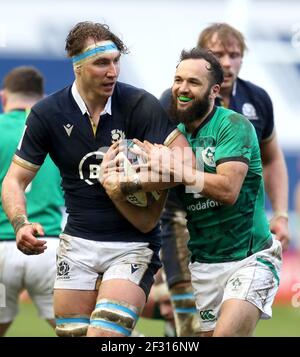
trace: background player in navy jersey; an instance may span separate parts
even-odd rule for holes
[[[61,180],[59,172],[57,168],[48,156],[43,166],[33,181],[26,189],[27,211],[30,220],[39,222],[43,227],[48,247],[46,253],[42,256],[26,256],[17,249],[15,240],[16,236],[4,212],[0,200],[0,283],[5,286],[5,307],[0,308],[0,337],[4,334],[18,313],[18,306],[20,291],[26,289],[37,308],[40,316],[46,319],[53,327],[55,326],[53,306],[53,288],[56,272],[55,266],[56,256],[56,251],[59,242],[58,237],[61,231],[62,213],[61,209],[64,204],[62,191],[60,186]],[[31,107],[44,96],[44,82],[42,74],[35,68],[23,66],[12,69],[4,78],[1,99],[4,113],[0,115],[0,188],[23,132],[26,119]]]
[[[61,172],[68,218],[67,224],[61,237],[58,253],[54,300],[57,327],[56,331],[59,336],[129,336],[144,305],[156,272],[160,265],[158,254],[160,247],[160,234],[155,219],[140,229],[139,222],[132,224],[133,212],[142,210],[124,201],[116,207],[98,181],[101,162],[105,152],[104,148],[121,139],[134,137],[152,142],[163,143],[169,147],[188,146],[187,141],[170,121],[156,99],[147,92],[117,81],[120,68],[120,56],[128,51],[122,41],[109,30],[108,26],[90,22],[80,22],[70,31],[66,40],[66,49],[73,62],[75,77],[73,85],[51,95],[33,107],[26,124],[26,129],[3,185],[2,197],[4,209],[16,232],[18,248],[26,254],[41,254],[46,248],[45,240],[35,238],[41,231],[40,226],[29,224],[26,214],[26,205],[23,194],[26,187],[43,163],[48,152]],[[135,175],[127,180],[129,185],[138,186],[139,181]],[[163,205],[163,196],[156,204]],[[119,211],[127,215],[127,220]]]
[[[270,222],[270,228],[282,245],[283,249],[287,249],[289,240],[288,221],[288,184],[287,171],[282,151],[278,143],[274,126],[273,107],[269,95],[261,88],[238,77],[246,47],[243,35],[230,25],[223,23],[216,23],[203,30],[200,35],[197,46],[209,49],[218,57],[224,71],[224,80],[221,86],[220,95],[215,104],[224,106],[241,113],[251,121],[255,128],[260,145],[266,191],[270,199],[273,210],[273,217]],[[192,288],[189,282],[189,272],[187,268],[189,257],[185,242],[190,238],[186,229],[185,212],[171,189],[162,219],[163,227],[163,240],[162,257],[171,294],[176,296],[176,300],[173,301],[175,310],[175,317],[177,325],[177,334],[185,336],[197,333],[198,327],[195,323],[195,316],[193,306]],[[171,91],[167,89],[162,96],[161,102],[166,109],[170,105]],[[186,306],[185,312],[180,307]]]

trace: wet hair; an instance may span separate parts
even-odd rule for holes
[[[35,67],[25,66],[21,66],[13,69],[4,77],[2,85],[3,89],[7,90],[12,93],[15,93],[27,96],[43,96],[44,90],[44,80],[42,75]]]
[[[224,23],[214,23],[202,31],[199,36],[197,44],[197,47],[205,48],[209,48],[208,45],[214,35],[217,34],[218,39],[226,48],[230,43],[232,38],[236,39],[240,47],[242,57],[247,49],[246,42],[245,44],[245,39],[242,33],[233,27],[228,24]]]
[[[102,41],[111,40],[116,46],[120,52],[124,54],[128,53],[128,49],[124,44],[121,39],[111,32],[108,25],[105,24],[95,23],[88,21],[80,22],[72,28],[67,36],[66,41],[65,49],[69,57],[80,54],[86,46],[86,41],[91,38],[95,40],[95,42]]]
[[[188,51],[184,50],[181,53],[180,58],[180,62],[185,60],[192,59],[203,59],[211,65],[207,68],[210,73],[211,77],[210,84],[212,85],[216,84],[221,85],[224,79],[223,69],[218,60],[213,54],[211,51],[196,47]]]

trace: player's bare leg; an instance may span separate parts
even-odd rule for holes
[[[138,317],[144,306],[146,301],[146,297],[144,292],[141,287],[127,280],[119,279],[113,279],[102,282],[99,291],[96,308],[91,316],[91,323],[88,330],[87,336],[92,337],[102,336],[103,337],[121,337],[130,336],[131,332],[136,324]]]
[[[256,306],[249,302],[244,300],[234,299],[229,299],[224,302],[221,307],[221,311],[213,336],[216,337],[248,337],[252,336],[257,323],[260,318],[261,312]]]
[[[56,319],[56,332],[58,336],[65,337],[77,337],[86,335],[89,325],[90,316],[95,307],[97,295],[97,290],[90,291],[59,289],[54,289],[54,308]]]
[[[51,327],[54,328],[56,327],[56,323],[54,319],[46,319],[46,320]]]
[[[206,332],[202,332],[200,333],[200,337],[212,337],[214,332],[215,331],[204,331]]]
[[[1,323],[0,326],[0,337],[3,337],[7,331],[10,326],[12,322],[7,322],[9,323]]]

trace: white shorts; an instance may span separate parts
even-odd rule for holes
[[[1,291],[5,295],[4,302],[5,307],[0,307],[0,323],[7,323],[13,321],[18,312],[18,307],[19,295],[22,290],[26,289],[37,308],[40,316],[46,319],[54,319],[53,300],[53,288],[55,279],[56,267],[56,251],[59,241],[57,237],[55,238],[46,238],[47,244],[47,248],[44,254],[27,256],[17,249],[15,241],[4,241],[0,242],[0,275]]]
[[[213,264],[195,262],[189,264],[192,277],[192,283],[196,300],[196,306],[200,313],[201,331],[210,331],[214,330],[220,311],[221,306],[224,301],[232,298],[244,300],[248,301],[253,304],[262,312],[261,319],[267,319],[272,317],[272,304],[278,289],[281,265],[282,253],[281,242],[274,240],[272,246],[269,248],[254,254],[240,261],[220,263],[211,263]]]
[[[161,265],[159,259],[157,251],[152,249],[150,243],[130,242],[104,242],[89,240],[71,236],[66,234],[61,234],[59,246],[57,252],[57,274],[54,289],[96,290],[98,281],[106,281],[112,279],[123,279],[128,280],[136,284],[142,288],[147,296],[153,283],[153,277]]]

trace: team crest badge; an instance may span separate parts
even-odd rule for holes
[[[125,138],[125,133],[121,130],[117,129],[113,129],[111,132],[112,142],[112,144],[120,140],[126,139]]]
[[[202,157],[203,161],[207,166],[212,167],[216,167],[215,158],[214,160],[215,147],[208,147],[202,151]]]
[[[246,118],[250,120],[254,120],[258,119],[255,107],[250,103],[244,103],[242,107],[242,113]]]

